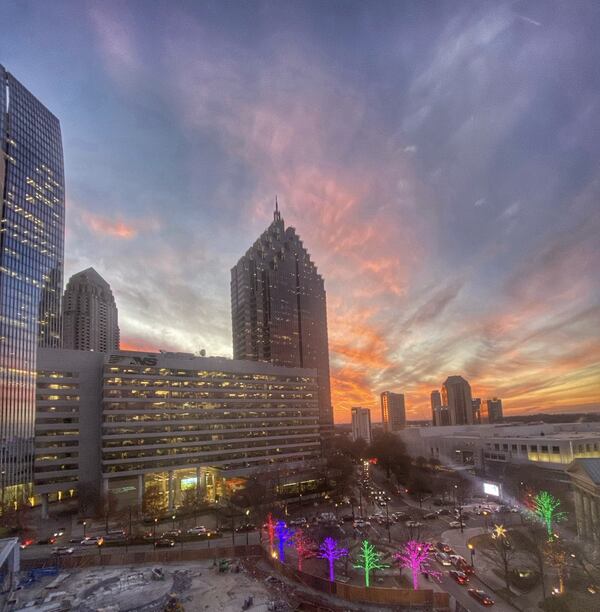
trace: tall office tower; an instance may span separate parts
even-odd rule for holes
[[[442,405],[441,402],[441,396],[439,390],[435,390],[431,392],[431,395],[432,423],[433,426],[438,426],[442,424],[439,420],[440,409]]]
[[[490,423],[498,423],[503,421],[503,413],[502,400],[497,398],[492,399],[488,399],[486,402],[487,412],[487,421]]]
[[[406,422],[405,399],[404,394],[400,394],[386,391],[380,395],[381,403],[381,412],[384,431],[398,431],[406,426]]]
[[[482,402],[480,398],[473,398],[472,401],[472,418],[474,424],[482,424],[484,417],[482,414]]]
[[[355,441],[361,437],[367,444],[371,444],[372,438],[371,421],[370,410],[366,408],[356,407],[351,408],[352,426],[352,440]]]
[[[442,388],[442,400],[444,405],[448,406],[450,425],[454,425],[473,424],[473,419],[472,396],[469,383],[462,376],[450,376],[445,381]]]
[[[33,469],[37,346],[56,347],[60,345],[60,305],[62,290],[64,247],[64,175],[61,131],[58,119],[46,108],[11,74],[0,65],[0,360],[0,463],[2,502],[15,501],[22,504],[31,494]]]
[[[72,276],[68,282],[63,299],[63,348],[81,350],[103,352],[119,351],[120,335],[118,324],[118,312],[113,294],[109,284],[91,267]]]
[[[333,420],[330,385],[325,283],[293,227],[285,227],[276,202],[273,222],[231,270],[231,293],[233,344],[234,359],[267,361],[277,365],[317,369],[321,433],[332,432]]]

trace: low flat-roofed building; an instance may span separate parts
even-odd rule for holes
[[[580,458],[575,460],[567,469],[573,489],[574,501],[578,536],[583,540],[600,542],[600,458]]]
[[[414,456],[421,456],[439,459],[443,464],[456,467],[471,466],[477,469],[483,469],[487,466],[507,464],[520,465],[534,465],[541,468],[564,471],[575,458],[600,458],[600,423],[534,423],[530,424],[502,424],[450,426],[442,428],[431,427],[421,428],[399,433],[406,446],[408,453]]]

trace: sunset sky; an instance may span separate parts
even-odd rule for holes
[[[67,188],[66,277],[91,265],[112,285],[119,309],[122,348],[206,351],[211,355],[232,355],[228,271],[270,222],[276,193],[286,224],[295,226],[326,281],[333,397],[336,422],[348,421],[350,406],[378,407],[378,393],[387,389],[405,393],[409,418],[429,417],[429,394],[450,374],[461,374],[471,382],[474,396],[503,398],[506,412],[600,409],[600,9],[598,1],[385,1],[161,2],[150,0],[112,2],[3,0],[0,4],[0,62],[60,118],[63,132]]]

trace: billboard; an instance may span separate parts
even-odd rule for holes
[[[488,482],[484,482],[483,485],[483,490],[486,495],[490,495],[496,497],[500,497],[500,486],[497,484],[492,483]]]

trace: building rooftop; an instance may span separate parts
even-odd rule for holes
[[[580,465],[594,483],[600,485],[600,458],[578,458],[580,459],[575,459],[574,463]]]

